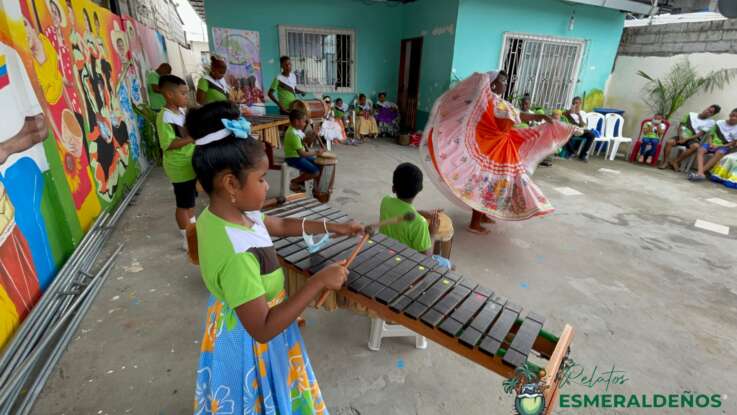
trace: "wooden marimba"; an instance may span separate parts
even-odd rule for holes
[[[573,327],[566,325],[561,336],[557,337],[543,330],[544,318],[537,313],[529,312],[523,317],[523,308],[467,277],[442,267],[433,259],[383,235],[378,234],[371,237],[349,268],[348,284],[339,293],[351,302],[359,304],[383,319],[400,324],[507,378],[514,376],[515,369],[525,364],[536,373],[541,373],[548,414],[555,405],[564,361],[567,357],[573,336]],[[357,237],[339,237],[333,239],[317,253],[309,254],[301,237],[273,238],[274,246],[288,274],[299,273],[306,277],[319,271],[329,264],[343,260],[350,256],[358,241]],[[344,223],[350,220],[346,214],[314,199],[301,199],[263,211],[268,215],[273,216]],[[544,368],[528,360],[528,356],[547,361]]]

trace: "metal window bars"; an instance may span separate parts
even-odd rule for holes
[[[280,26],[280,42],[281,54],[289,56],[292,63],[292,69],[296,76],[298,85],[305,90],[315,92],[352,92],[354,85],[355,62],[353,58],[355,49],[355,34],[350,30],[322,29]]]
[[[504,99],[513,100],[521,98],[524,94],[529,94],[533,105],[540,106],[550,109],[567,108],[573,95],[578,78],[585,41],[576,39],[532,35],[513,33],[505,33],[501,60],[503,64],[503,68],[509,75],[509,80]]]
[[[92,270],[106,243],[123,213],[140,189],[150,171],[150,166],[141,176],[113,212],[103,212],[96,220],[73,253],[60,270],[38,302],[23,321],[3,350],[0,359],[0,415],[29,413],[35,401],[91,304],[104,283],[123,245],[119,246],[94,275]]]

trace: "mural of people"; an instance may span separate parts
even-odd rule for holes
[[[0,328],[0,348],[5,342],[17,323],[25,317],[40,296],[41,288],[47,285],[55,270],[44,221],[40,214],[40,203],[45,181],[41,178],[42,170],[49,170],[41,142],[48,136],[47,120],[36,97],[22,61],[17,52],[10,46],[0,41],[0,106],[3,110],[3,121],[0,125],[0,285],[2,289],[0,296],[0,314],[3,324]],[[8,308],[7,299],[14,305],[14,312]]]
[[[130,128],[127,135],[130,145],[130,152],[132,160],[137,160],[139,151],[138,117],[134,111],[133,105],[140,105],[143,101],[141,90],[141,81],[137,73],[135,65],[131,57],[128,39],[126,33],[122,31],[117,20],[113,22],[113,29],[111,33],[111,40],[118,57],[121,67],[118,79],[117,95],[124,118],[124,123],[128,125],[136,126],[136,128]]]
[[[68,42],[65,33],[71,22],[67,18],[66,4],[57,0],[35,0],[32,10],[25,10],[24,23],[33,58],[33,65],[37,79],[43,90],[50,112],[50,124],[57,141],[57,149],[72,196],[76,213],[83,231],[87,230],[100,211],[100,204],[93,190],[86,144],[86,135],[82,104],[78,94],[79,86],[77,75],[73,69],[72,47]],[[50,94],[46,92],[60,90],[62,99],[58,99],[56,93]],[[39,8],[39,3],[45,5],[45,9]]]

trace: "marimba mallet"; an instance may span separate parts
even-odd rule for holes
[[[353,251],[351,255],[345,263],[344,267],[348,268],[355,259],[365,244],[372,235],[376,233],[381,226],[397,224],[406,221],[413,221],[415,217],[415,212],[408,212],[406,214],[392,218],[386,219],[375,224],[367,225],[365,228],[365,232],[363,237],[359,243]],[[316,303],[316,308],[320,308],[326,300],[331,290],[325,290]]]

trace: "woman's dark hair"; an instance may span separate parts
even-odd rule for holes
[[[366,95],[362,93],[360,94],[359,95],[359,99],[367,97],[366,96]]]
[[[210,56],[211,66],[220,65],[227,66],[227,65],[226,61],[223,58],[213,55]]]
[[[341,102],[343,102],[343,99],[339,97],[339,99],[338,97],[335,101],[336,103]]]
[[[245,178],[248,170],[252,169],[265,155],[263,144],[257,140],[251,137],[244,139],[231,135],[220,140],[201,146],[196,146],[192,159],[192,164],[198,180],[206,193],[211,194],[214,188],[214,179],[220,172],[228,171],[235,175],[241,183]],[[229,101],[218,101],[190,110],[186,117],[185,126],[190,135],[196,140],[223,128],[222,119],[237,119],[241,117],[241,113],[236,105]]]
[[[714,115],[718,114],[721,110],[721,106],[717,104],[713,104],[709,107],[713,109],[714,109]]]
[[[381,97],[382,96],[386,97],[386,92],[379,92],[377,96],[377,97]]]
[[[397,166],[393,174],[393,190],[399,199],[413,199],[423,188],[423,173],[416,165],[406,162]]]
[[[286,61],[290,60],[290,57],[285,55],[280,57],[280,65],[283,65]]]
[[[582,101],[582,98],[579,96],[574,96],[572,100],[572,103],[576,101],[577,100]]]

